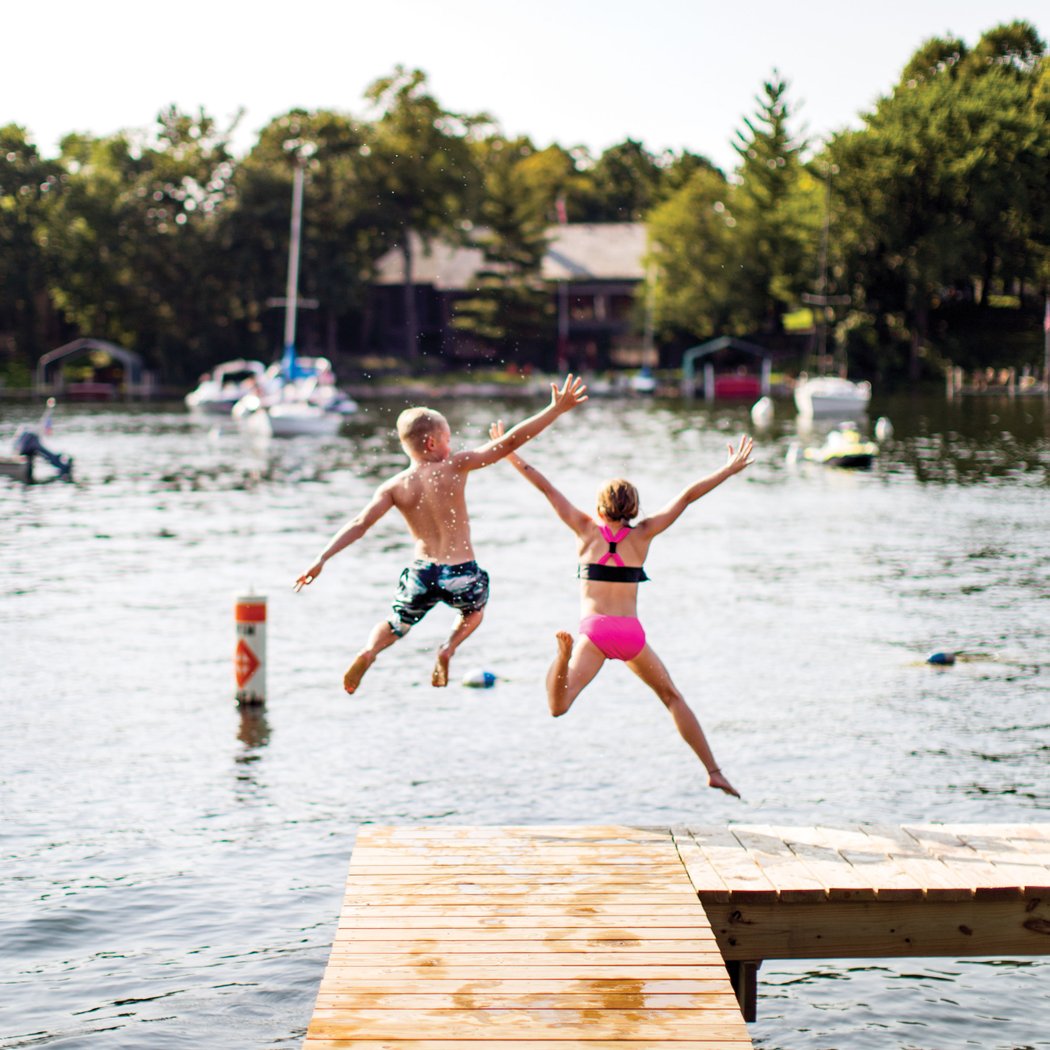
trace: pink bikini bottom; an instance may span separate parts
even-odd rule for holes
[[[640,621],[634,617],[595,614],[584,617],[580,622],[579,631],[595,645],[607,659],[630,661],[639,655],[646,645],[645,633]]]

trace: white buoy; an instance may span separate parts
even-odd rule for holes
[[[890,440],[893,435],[893,427],[891,421],[885,417],[879,417],[875,423],[874,432],[877,441],[882,442]]]
[[[259,704],[265,702],[267,600],[265,596],[251,594],[235,598],[235,618],[236,640],[234,655],[234,667],[236,686],[235,697],[238,703]]]
[[[474,688],[491,688],[496,684],[497,677],[493,672],[478,668],[468,671],[464,676],[461,683],[464,687]]]
[[[771,426],[773,422],[775,413],[775,407],[772,399],[767,396],[762,396],[751,408],[750,412],[752,420],[755,426],[761,429],[765,429]]]

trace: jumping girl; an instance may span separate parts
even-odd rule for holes
[[[727,463],[719,470],[685,489],[659,512],[630,526],[640,510],[637,489],[622,478],[605,483],[598,492],[597,521],[576,507],[541,474],[513,451],[505,458],[546,497],[557,515],[577,535],[581,586],[581,620],[577,639],[564,630],[556,633],[557,653],[545,679],[551,713],[555,718],[566,713],[582,690],[592,681],[607,659],[621,660],[653,690],[671,713],[678,731],[706,768],[709,785],[736,797],[740,796],[719,768],[697,718],[669,676],[667,669],[649,644],[637,615],[637,585],[647,580],[643,566],[652,540],[672,525],[690,504],[751,464],[752,439],[744,437],[736,450],[729,444]],[[489,433],[494,440],[503,434],[502,423],[493,424]]]

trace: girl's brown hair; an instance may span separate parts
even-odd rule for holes
[[[607,482],[598,490],[597,509],[600,516],[610,521],[629,521],[639,514],[639,499],[637,490],[631,483],[623,479],[614,479]]]

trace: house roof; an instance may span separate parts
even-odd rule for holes
[[[646,231],[643,223],[594,223],[550,226],[547,231],[549,245],[541,266],[541,277],[549,281],[626,280],[644,280],[644,256],[646,248]],[[483,252],[480,248],[458,247],[437,240],[426,247],[414,230],[410,235],[413,248],[414,281],[418,284],[429,284],[441,290],[452,291],[468,289],[483,262]],[[375,283],[381,285],[400,285],[403,281],[403,262],[400,247],[394,247],[377,261]]]
[[[646,231],[643,223],[590,223],[561,225],[548,228],[549,246],[542,265],[541,275],[547,280],[643,280],[645,275],[644,258],[646,250]]]
[[[483,254],[482,249],[454,246],[437,239],[426,246],[414,230],[409,233],[413,256],[413,278],[416,284],[429,284],[444,290],[461,290],[467,288],[482,264]],[[395,246],[380,257],[376,265],[375,285],[401,285],[404,281],[402,252],[400,246]]]

